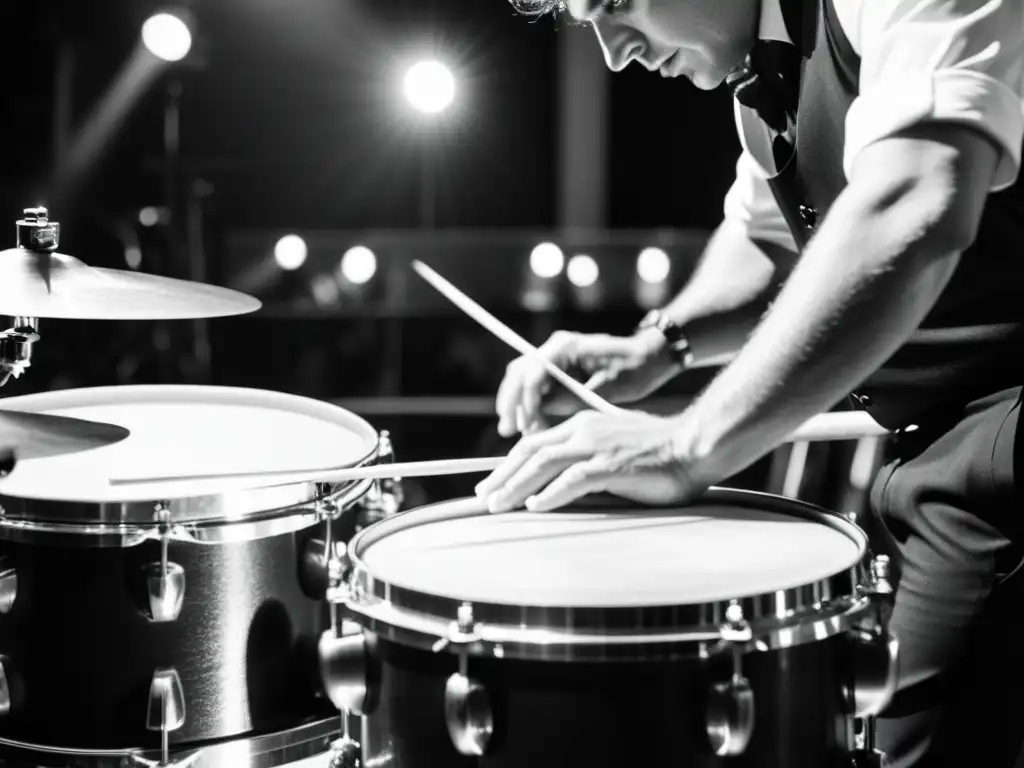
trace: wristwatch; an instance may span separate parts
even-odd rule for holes
[[[682,326],[673,321],[670,317],[660,310],[655,309],[648,312],[640,322],[634,332],[637,333],[648,328],[654,327],[664,336],[674,359],[684,369],[689,368],[694,360],[690,342]]]

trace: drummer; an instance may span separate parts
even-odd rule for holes
[[[545,425],[539,407],[550,386],[543,369],[524,358],[510,364],[497,396],[498,429],[505,437],[524,432],[505,463],[477,487],[491,510],[554,510],[589,492],[606,491],[646,503],[683,503],[767,454],[805,420],[849,397],[895,433],[892,460],[877,477],[871,500],[899,546],[901,573],[891,627],[901,641],[901,689],[878,723],[879,745],[894,766],[1011,765],[1021,739],[1023,674],[1000,650],[1021,604],[994,616],[990,605],[1013,584],[998,584],[1022,560],[1019,416],[1024,360],[1024,186],[1018,179],[1024,124],[1024,8],[1019,0],[729,0],[627,0],[618,2],[517,0],[525,13],[565,12],[595,29],[609,67],[618,72],[632,62],[711,90],[728,81],[737,97],[736,118],[743,148],[719,225],[686,287],[663,309],[648,316],[631,337],[556,333],[542,349],[557,365],[607,376],[598,391],[612,401],[637,401],[692,364],[708,349],[691,323],[772,298],[773,302],[729,364],[684,412],[671,417],[583,412],[556,426]]]

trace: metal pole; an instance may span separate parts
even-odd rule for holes
[[[594,36],[589,29],[566,27],[559,33],[558,78],[558,93],[559,107],[557,220],[561,228],[601,228],[606,226],[609,132],[609,74]]]

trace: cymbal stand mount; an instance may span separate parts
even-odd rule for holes
[[[0,386],[6,384],[11,377],[17,378],[30,366],[33,344],[40,339],[38,319],[29,317],[15,317],[13,327],[0,332]],[[24,217],[16,222],[17,247],[34,253],[45,254],[55,251],[59,244],[60,224],[49,220],[47,208],[42,207],[24,209]]]

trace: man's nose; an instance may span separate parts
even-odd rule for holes
[[[613,26],[602,20],[593,25],[608,68],[615,72],[619,72],[626,68],[631,62],[642,57],[647,48],[646,44],[642,36],[634,30],[618,25]]]

